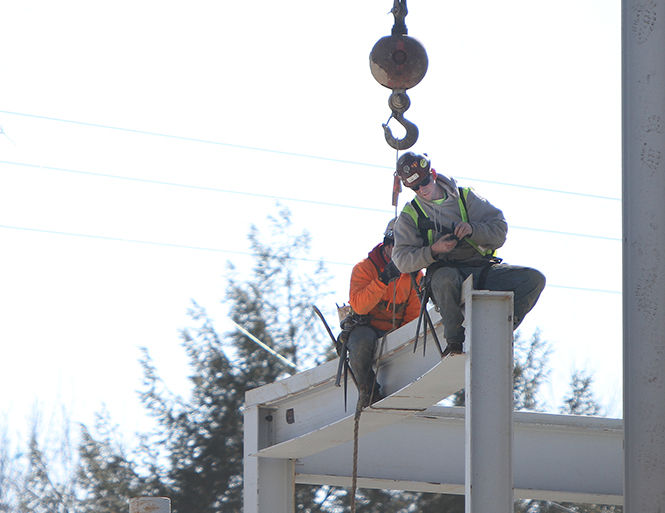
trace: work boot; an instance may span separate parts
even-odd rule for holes
[[[464,353],[463,348],[463,346],[462,342],[448,342],[445,352],[449,354],[462,354]]]
[[[369,387],[361,386],[359,390],[358,400],[361,408],[365,408],[385,398],[386,397],[383,393],[380,386],[377,381],[373,387]]]
[[[386,397],[382,391],[381,387],[378,382],[377,382],[374,387],[373,392],[371,399],[371,404],[373,404],[385,398]]]

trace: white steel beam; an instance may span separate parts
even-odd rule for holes
[[[260,458],[253,456],[259,448],[265,445],[270,437],[269,430],[271,424],[258,421],[270,413],[256,405],[245,408],[244,415],[244,442],[243,509],[244,513],[295,513],[295,480],[294,461],[287,459]]]
[[[515,411],[513,452],[514,490],[516,498],[599,504],[621,504],[623,492],[623,432],[621,420],[584,416],[557,415]],[[358,486],[362,488],[392,489],[436,493],[465,494],[465,408],[436,406],[361,438],[359,443]],[[295,461],[296,483],[318,485],[351,486],[353,443],[347,443]]]
[[[280,381],[246,392],[246,406],[259,406],[270,414],[257,418],[269,436],[253,455],[274,458],[295,458],[309,455],[351,440],[353,436],[353,416],[357,399],[357,392],[351,379],[348,388],[348,405],[345,410],[343,389],[334,385],[338,359]],[[378,379],[387,397],[363,411],[359,433],[365,434],[424,410],[464,387],[464,354],[442,358],[430,331],[424,355],[422,336],[418,342],[418,352],[413,352],[416,321],[412,322],[389,334],[378,350]],[[445,347],[440,319],[436,311],[430,310],[441,345]]]
[[[473,276],[464,281],[462,296],[465,300],[465,347],[467,352],[465,393],[466,415],[466,427],[465,444],[466,450],[465,509],[466,513],[513,513],[512,426],[513,394],[512,379],[513,359],[513,292],[496,292],[473,289]]]
[[[463,409],[440,409],[431,405],[463,388],[466,355],[441,358],[430,333],[426,352],[413,353],[415,321],[388,335],[380,349],[378,379],[388,397],[362,413],[360,427],[358,486],[444,493],[464,493],[465,473],[465,433]],[[337,360],[285,379],[247,392],[245,411],[245,513],[292,513],[294,506],[294,483],[350,486],[352,465],[352,415],[357,397],[355,387],[350,383],[347,412],[341,389],[334,386]],[[596,418],[525,414],[515,414],[514,467],[515,495],[520,498],[617,504],[621,495],[621,421]],[[485,326],[473,300],[471,313],[467,313],[467,327],[475,344],[474,329],[479,337],[511,337],[505,333],[510,311],[492,306],[499,316],[489,315]],[[499,453],[493,453],[491,464],[505,460],[508,442],[504,432]],[[502,293],[487,293],[485,301],[503,303]],[[430,310],[441,341],[445,345],[438,315]],[[512,369],[507,367],[504,375],[512,377]],[[471,291],[466,287],[465,295],[483,291]],[[507,493],[512,497],[512,486]]]
[[[665,511],[665,187],[665,58],[665,0],[622,0],[623,128],[623,229],[624,395],[625,443],[625,513],[652,513]]]

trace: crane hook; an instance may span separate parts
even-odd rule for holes
[[[389,120],[383,125],[385,139],[392,148],[399,150],[407,149],[415,144],[418,138],[418,129],[416,125],[403,117],[404,112],[410,107],[410,101],[405,91],[419,83],[425,75],[428,65],[428,60],[426,52],[422,44],[415,39],[408,36],[405,21],[407,13],[406,0],[394,0],[392,12],[395,20],[391,35],[379,39],[370,52],[370,70],[375,79],[383,86],[393,90],[388,102],[392,112]],[[387,124],[393,117],[406,129],[406,136],[401,139],[395,138]]]
[[[393,148],[397,150],[403,150],[409,148],[415,144],[418,138],[419,132],[418,127],[413,123],[404,118],[403,114],[410,106],[410,100],[404,89],[399,90],[394,90],[390,96],[388,102],[392,112],[390,117],[386,123],[382,124],[386,141]],[[406,130],[406,134],[401,140],[394,137],[388,124],[392,118],[396,119]]]

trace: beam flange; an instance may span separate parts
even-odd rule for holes
[[[514,412],[513,468],[515,498],[602,504],[621,504],[623,492],[623,424],[622,420],[585,416],[558,415],[527,412]],[[366,488],[394,489],[418,492],[464,494],[465,482],[465,412],[464,408],[436,406],[359,439],[358,486]],[[353,446],[350,442],[314,455],[295,460],[296,483],[319,485],[350,486]]]

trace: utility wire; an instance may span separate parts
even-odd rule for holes
[[[73,237],[93,239],[117,242],[121,242],[179,249],[184,249],[233,254],[241,256],[255,256],[255,253],[245,251],[197,246],[163,242],[142,240],[92,234],[77,233],[20,226],[4,225],[0,225],[0,229],[32,232],[44,234]],[[332,265],[350,266],[354,265],[347,262],[339,262],[319,259],[300,257],[290,257],[289,255],[288,259],[316,263],[322,262]]]
[[[145,130],[135,129],[54,117],[4,110],[0,110],[0,114],[10,115],[75,125],[123,132],[171,139],[197,143],[215,145],[244,150],[269,153],[300,158],[305,158],[326,161],[341,164],[356,165],[394,171],[392,167],[373,163],[328,157],[324,156],[279,150],[268,148],[230,143],[200,138],[190,137]],[[570,195],[614,201],[620,201],[621,198],[575,191],[569,191],[537,186],[532,186],[498,181],[459,176],[463,179],[484,183],[520,188],[537,191]]]
[[[70,124],[87,127],[105,129],[123,132],[171,139],[183,141],[221,146],[244,150],[263,152],[296,157],[327,161],[336,163],[358,165],[377,168],[387,168],[387,166],[364,162],[360,162],[316,155],[265,148],[218,141],[208,139],[170,134],[138,129],[134,129],[81,121],[38,115],[12,111],[0,110],[0,114],[4,114]]]
[[[251,252],[218,248],[213,248],[152,241],[106,236],[91,234],[85,234],[73,232],[68,232],[9,225],[0,225],[0,229],[23,231],[54,235],[93,239],[155,246],[172,248],[233,254],[243,256],[253,257],[256,255]],[[620,291],[605,289],[601,289],[559,285],[548,283],[548,287],[565,289],[586,292],[614,294],[620,294]],[[352,267],[355,263],[332,261],[328,260],[300,257],[288,257],[292,260],[333,265]]]
[[[39,169],[113,179],[142,183],[157,185],[220,193],[232,194],[263,198],[305,203],[326,206],[389,213],[390,209],[384,209],[365,207],[298,198],[246,192],[212,187],[187,184],[150,179],[139,178],[66,168],[57,167],[14,161],[0,160],[0,164]]]
[[[164,181],[159,180],[138,178],[118,175],[50,166],[14,161],[0,160],[0,164],[13,166],[24,167],[89,176],[143,183],[219,193],[242,195],[259,198],[296,202],[331,207],[352,209],[385,213],[393,213],[388,209],[384,209],[328,202],[258,193],[254,193],[234,190]],[[621,241],[621,238],[546,229],[511,225],[513,229],[541,232],[559,235],[614,241]]]

